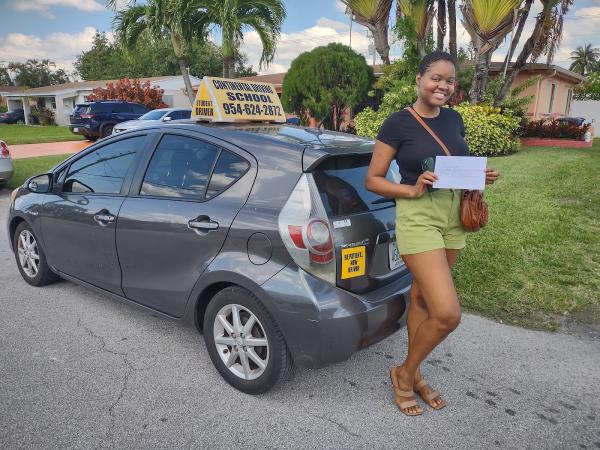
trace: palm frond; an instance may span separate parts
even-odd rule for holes
[[[517,9],[517,20],[522,12],[518,9],[524,0],[465,0],[460,8],[463,14],[462,23],[474,42],[478,42],[481,44],[478,50],[482,53],[496,48],[513,27],[514,13]]]
[[[420,39],[425,39],[428,34],[434,15],[434,4],[433,0],[397,0],[401,11],[403,15],[411,19],[415,26],[415,30]]]

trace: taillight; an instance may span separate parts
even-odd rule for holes
[[[0,141],[0,157],[5,158],[6,158],[10,157],[10,153],[6,144],[2,141]]]
[[[4,118],[8,118],[9,117],[8,113],[3,113],[2,116]]]
[[[335,285],[336,273],[333,241],[328,219],[317,189],[311,174],[303,174],[282,210],[279,217],[279,231],[283,241],[291,257],[297,265],[313,275],[331,283]]]

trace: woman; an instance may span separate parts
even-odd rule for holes
[[[397,405],[404,414],[411,416],[422,414],[423,410],[415,399],[415,391],[431,408],[440,409],[446,405],[440,394],[432,389],[423,379],[419,367],[430,352],[458,326],[462,314],[450,270],[465,242],[465,233],[460,222],[460,191],[431,188],[437,178],[431,170],[431,157],[445,156],[443,149],[406,109],[389,115],[379,132],[365,182],[367,189],[388,198],[396,198],[396,235],[399,251],[413,278],[407,317],[408,339],[408,354],[403,364],[390,370]],[[468,156],[468,151],[462,117],[451,108],[442,108],[454,93],[456,76],[456,65],[451,55],[444,52],[434,52],[425,56],[420,63],[417,77],[418,97],[412,108],[438,136],[454,156]],[[388,181],[386,174],[393,159],[397,161],[401,175],[401,184]],[[487,168],[485,172],[486,184],[492,184],[500,175],[495,169]]]

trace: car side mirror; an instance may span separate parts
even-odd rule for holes
[[[172,120],[172,118],[168,116],[166,118],[165,116],[162,120],[163,122],[167,122]]]
[[[51,180],[51,174],[44,174],[33,177],[27,183],[27,189],[32,192],[39,193],[46,193],[49,191]]]

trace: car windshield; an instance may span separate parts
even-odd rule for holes
[[[162,110],[153,110],[143,115],[138,119],[141,120],[160,120],[167,112],[168,111]]]

